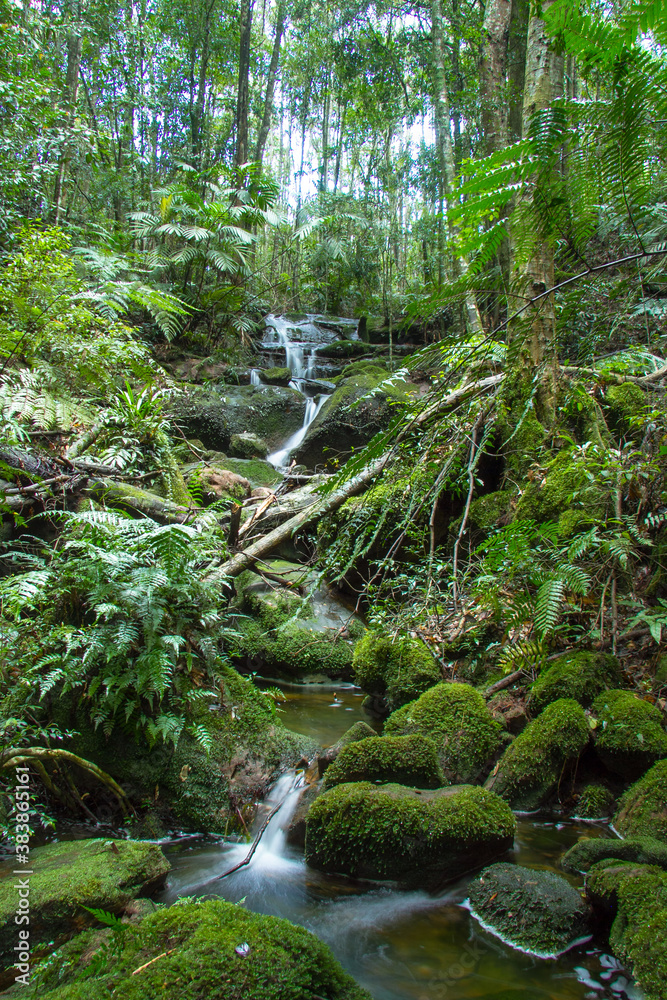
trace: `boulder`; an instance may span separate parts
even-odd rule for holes
[[[230,470],[213,466],[198,466],[188,478],[188,485],[191,490],[205,507],[220,499],[227,498],[239,501],[248,497],[251,491],[250,482],[244,477]]]
[[[560,699],[547,707],[514,741],[504,752],[484,786],[496,792],[516,809],[528,811],[537,809],[546,802],[556,790],[568,765],[575,762],[588,744],[589,736],[589,726],[583,710],[579,704],[571,699]]]
[[[302,426],[306,403],[304,397],[297,390],[275,386],[255,386],[251,385],[231,386],[220,385],[216,387],[194,388],[173,404],[174,417],[187,436],[199,437],[207,448],[227,452],[232,434],[253,433],[264,439],[270,449],[278,448],[291,434]]]
[[[339,340],[323,346],[318,349],[318,355],[324,358],[337,359],[359,357],[372,351],[374,349],[362,341],[348,340]]]
[[[369,694],[383,695],[389,712],[418,697],[441,680],[441,671],[436,661],[422,642],[411,638],[401,638],[395,639],[383,632],[368,631],[356,645],[352,665],[356,684]]]
[[[301,793],[298,800],[286,831],[286,842],[291,846],[302,849],[305,847],[306,827],[307,816],[313,802],[322,792],[322,781],[307,785]]]
[[[417,734],[431,738],[436,746],[445,777],[452,782],[468,782],[478,780],[490,764],[500,744],[501,725],[493,718],[481,695],[469,685],[460,683],[440,683],[426,692],[418,699],[395,711],[385,723],[384,734],[390,736]]]
[[[307,816],[305,854],[307,863],[316,869],[358,878],[399,880],[408,884],[431,884],[434,879],[457,877],[499,855],[512,845],[516,826],[513,814],[507,805],[495,795],[479,787],[455,786],[433,790],[414,789],[395,784],[376,785],[360,782],[339,785],[322,793],[311,806]]]
[[[119,915],[135,897],[155,891],[163,884],[170,867],[158,845],[134,840],[109,840],[97,839],[77,840],[32,848],[30,854],[29,896],[30,938],[31,948],[60,938],[93,923],[95,918],[83,907],[99,908]],[[12,873],[13,864],[0,873],[0,924],[3,928],[14,927],[16,932],[0,934],[0,963],[4,968],[14,963],[13,949],[17,941],[18,925],[13,924],[19,900],[16,884],[18,877]]]
[[[598,820],[609,819],[614,811],[616,800],[611,791],[602,785],[588,785],[582,791],[577,802],[575,812],[576,818],[593,821]]]
[[[610,690],[598,696],[593,703],[591,710],[596,719],[594,742],[596,752],[603,763],[612,773],[631,779],[638,778],[660,759],[667,758],[667,734],[663,728],[663,713],[654,705],[641,699],[632,692],[621,690]]]
[[[368,782],[381,783],[394,782],[416,788],[437,788],[445,783],[438,759],[436,747],[432,740],[419,735],[405,736],[374,736],[350,744],[342,749],[326,772],[325,783],[326,788],[349,782]]]
[[[643,864],[657,865],[667,870],[667,844],[650,837],[641,837],[624,840],[603,838],[583,838],[566,852],[560,860],[560,866],[565,872],[576,873],[587,872],[592,866],[606,859],[612,859]]]
[[[289,368],[285,367],[273,367],[260,370],[259,375],[262,382],[267,385],[271,385],[287,387],[293,376]]]
[[[335,392],[328,397],[294,454],[296,461],[312,469],[321,464],[336,466],[341,459],[368,443],[377,432],[387,426],[392,417],[396,415],[396,407],[407,402],[415,388],[412,384],[389,376],[384,368],[370,366],[338,381]]]
[[[245,432],[238,434],[232,434],[231,436],[229,449],[232,456],[237,458],[248,459],[258,458],[265,459],[268,453],[268,447],[267,442],[256,434],[249,432]]]
[[[641,779],[631,786],[621,798],[618,810],[613,820],[614,829],[623,837],[653,837],[667,843],[667,761],[661,761],[653,766]]]
[[[646,1000],[664,1000],[667,996],[667,872],[656,866],[630,863],[617,860],[604,860],[593,866],[586,876],[586,893],[599,917],[610,926],[609,944],[615,956],[629,966]]]
[[[251,487],[257,488],[274,486],[282,480],[282,475],[269,463],[260,459],[238,459],[214,452],[209,452],[206,456],[207,461],[217,468],[224,469],[236,474],[249,481]]]
[[[585,708],[589,707],[597,695],[610,688],[618,688],[622,680],[620,662],[610,654],[594,652],[570,652],[558,657],[533,683],[528,701],[528,706],[533,715],[538,714],[549,704],[561,698],[572,698]]]
[[[138,925],[125,927],[109,961],[109,932],[88,932],[70,942],[46,963],[37,983],[40,1000],[106,1000],[111,996],[143,1000],[160,997],[181,997],[185,1000],[318,1000],[370,1000],[370,994],[355,983],[334,957],[329,948],[311,933],[280,918],[252,913],[240,906],[217,900],[188,902],[147,915]]]
[[[550,871],[530,869],[509,863],[499,863],[486,868],[469,886],[469,896],[472,913],[484,927],[512,946],[542,958],[553,957],[566,951],[583,938],[590,936],[588,921],[589,909],[578,891],[562,877]]]
[[[377,735],[373,729],[365,722],[359,721],[349,728],[337,742],[332,746],[325,749],[318,757],[317,763],[319,776],[322,777],[328,768],[335,760],[343,748],[352,743]]]

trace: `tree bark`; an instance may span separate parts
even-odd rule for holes
[[[250,46],[254,0],[241,0],[240,13],[240,34],[239,67],[236,116],[236,137],[235,166],[239,168],[248,161],[248,127]]]
[[[525,74],[527,31],[529,11],[529,0],[512,0],[511,18],[510,22],[507,57],[508,123],[508,129],[510,141],[515,142],[522,137],[523,99]]]
[[[67,131],[71,130],[75,115],[79,84],[82,53],[82,38],[80,34],[70,33],[67,40],[67,68],[64,95],[64,103],[66,110],[64,118],[64,124]],[[70,140],[65,138],[63,149],[60,156],[54,191],[54,225],[59,225],[62,212],[65,176],[71,159]]]
[[[258,135],[254,158],[261,168],[265,147],[269,132],[273,113],[273,98],[279,62],[281,44],[286,18],[286,7],[285,0],[280,0],[277,8],[275,33],[271,59],[268,74],[263,116]]]
[[[508,142],[508,110],[506,80],[508,47],[512,9],[511,0],[487,0],[482,31],[482,45],[479,66],[481,113],[485,152],[487,155],[505,147]]]

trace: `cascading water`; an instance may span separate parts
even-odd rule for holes
[[[283,468],[287,465],[290,455],[303,441],[307,432],[326,400],[327,396],[322,394],[316,397],[307,397],[306,406],[302,427],[287,439],[283,447],[275,452],[267,456],[267,461],[278,469]]]
[[[259,370],[257,369],[251,369],[250,374],[250,384],[254,386],[259,386],[262,384],[260,379]]]

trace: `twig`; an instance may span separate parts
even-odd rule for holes
[[[174,952],[177,949],[171,949],[156,956],[132,972],[132,975],[136,975],[148,967],[155,962],[164,957],[166,957]]]
[[[255,853],[263,835],[270,822],[273,817],[283,805],[285,800],[283,798],[270,812],[265,819],[253,842],[250,850],[242,862],[240,862],[220,875],[216,876],[201,885],[202,888],[209,885],[230,875],[248,865]]]
[[[477,418],[473,427],[470,454],[468,466],[468,473],[469,485],[465,508],[460,527],[454,546],[452,571],[454,610],[458,611],[458,596],[457,577],[459,545],[467,526],[467,522],[475,484],[475,470],[479,454],[477,447],[477,432],[485,416],[485,411],[481,411]]]
[[[494,694],[510,686],[516,681],[520,680],[522,677],[527,676],[525,670],[521,668],[491,685],[484,693],[484,697],[488,700]]]
[[[240,539],[246,535],[250,528],[271,505],[272,503],[277,502],[277,499],[275,493],[271,493],[253,513],[246,523],[241,527],[238,533],[238,539]]]

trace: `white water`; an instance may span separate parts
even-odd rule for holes
[[[267,456],[267,461],[278,469],[286,467],[289,460],[290,453],[298,448],[304,439],[307,432],[328,397],[323,394],[316,397],[307,397],[306,406],[302,427],[287,439],[282,448]]]
[[[250,384],[254,386],[258,386],[262,385],[259,374],[259,369],[251,369],[250,376]]]

